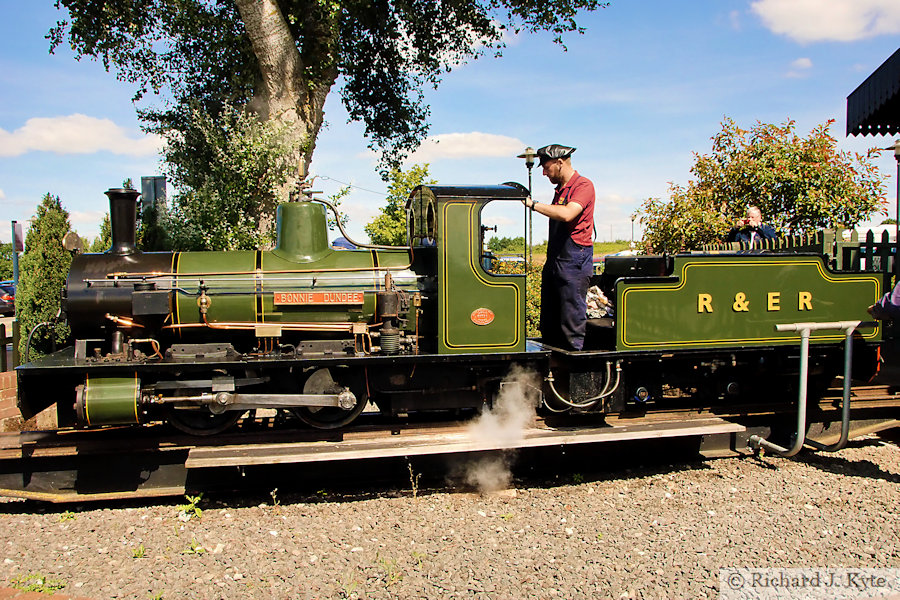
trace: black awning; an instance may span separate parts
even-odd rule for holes
[[[893,54],[847,97],[847,135],[892,135],[900,133],[900,48]]]

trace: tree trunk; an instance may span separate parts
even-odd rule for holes
[[[276,0],[235,0],[259,65],[260,83],[251,106],[264,120],[277,120],[289,126],[290,135],[297,148],[298,173],[296,179],[287,183],[278,193],[280,200],[285,201],[290,191],[306,177],[313,153],[316,139],[324,119],[323,107],[327,96],[337,77],[337,69],[332,55],[309,55],[306,59],[317,65],[328,65],[325,69],[317,70],[320,75],[316,81],[309,81],[305,73],[305,65],[295,39]],[[334,29],[329,22],[315,29],[316,34],[331,36]],[[261,228],[264,218],[274,219],[274,207],[261,207]],[[337,41],[329,39],[323,44],[315,44],[320,48],[332,48]],[[314,0],[307,14],[314,14]]]

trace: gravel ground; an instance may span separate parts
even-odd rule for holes
[[[797,461],[770,456],[653,466],[593,475],[571,471],[554,482],[515,479],[515,489],[485,495],[448,489],[384,490],[379,494],[324,492],[303,496],[211,496],[199,502],[201,513],[178,508],[186,500],[148,501],[144,504],[56,507],[21,501],[0,502],[0,587],[32,574],[66,585],[60,593],[86,598],[242,598],[715,598],[718,593],[718,570],[723,567],[900,567],[900,451],[894,434],[888,437],[867,437],[834,455],[803,453]]]

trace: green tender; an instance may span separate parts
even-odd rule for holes
[[[798,332],[776,332],[775,324],[871,320],[865,309],[881,296],[881,274],[831,273],[819,256],[728,255],[724,256],[675,256],[673,277],[650,282],[626,279],[617,286],[618,325],[617,349],[621,351],[690,348],[796,345],[801,337]],[[839,342],[845,337],[841,331],[815,331],[810,338],[812,343]],[[861,336],[868,340],[880,339],[881,330],[879,326],[860,331]]]

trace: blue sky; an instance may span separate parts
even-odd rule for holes
[[[527,184],[527,171],[517,155],[526,147],[560,143],[577,147],[572,165],[595,182],[598,203],[595,215],[599,239],[629,239],[632,213],[646,197],[666,197],[669,182],[687,183],[694,152],[707,153],[723,117],[728,116],[742,126],[795,119],[802,135],[830,118],[836,121],[832,131],[842,149],[857,151],[893,143],[892,138],[845,138],[846,96],[900,46],[900,3],[895,0],[613,0],[608,8],[579,18],[587,33],[566,37],[567,52],[553,43],[549,35],[523,35],[510,40],[502,59],[483,58],[457,68],[426,96],[431,106],[431,137],[411,160],[429,163],[431,176],[443,184],[491,184],[514,180]],[[95,236],[108,205],[104,190],[160,171],[157,141],[141,134],[131,99],[133,90],[91,60],[76,61],[65,47],[50,56],[44,35],[62,15],[50,1],[0,0],[5,19],[0,24],[0,240],[10,240],[9,220],[28,221],[44,192],[56,193],[70,212],[73,226],[82,236]],[[365,241],[362,229],[384,202],[386,185],[379,179],[360,124],[348,124],[335,87],[326,105],[326,126],[320,134],[311,170],[318,178],[314,187],[332,195],[346,182],[355,186],[342,205],[350,217],[350,236]],[[519,212],[498,211],[487,216],[500,226],[500,235],[521,235],[523,219]],[[889,177],[886,187],[892,217],[896,196],[896,161],[887,151],[876,162]],[[549,201],[553,188],[535,169],[534,192],[538,201]],[[535,239],[545,238],[546,222],[535,219]]]

